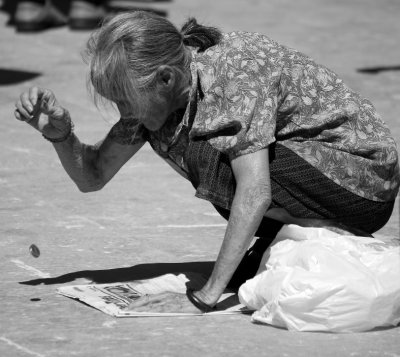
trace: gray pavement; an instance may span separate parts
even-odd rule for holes
[[[143,318],[115,319],[89,307],[56,294],[56,288],[64,285],[91,282],[106,282],[147,277],[158,273],[193,270],[206,271],[216,256],[223,236],[225,223],[207,202],[194,198],[192,186],[177,175],[146,146],[118,174],[101,192],[81,194],[64,172],[51,145],[29,127],[13,119],[13,106],[18,95],[34,83],[50,88],[55,92],[62,104],[70,110],[76,125],[76,132],[83,142],[94,143],[104,136],[116,119],[115,113],[99,112],[91,102],[85,87],[86,68],[80,55],[89,34],[85,32],[72,32],[67,28],[54,29],[38,34],[15,34],[13,27],[6,27],[7,15],[0,12],[0,70],[17,70],[41,74],[35,78],[16,83],[6,83],[4,72],[0,71],[0,259],[1,274],[0,307],[0,356],[245,356],[400,356],[400,328],[353,334],[296,333],[268,326],[252,324],[248,315],[187,318]],[[196,16],[200,22],[218,26],[225,31],[237,29],[262,32],[287,45],[303,51],[336,71],[353,87],[372,100],[392,130],[398,143],[400,138],[400,70],[399,22],[400,4],[397,0],[362,0],[340,1],[318,0],[201,0],[176,0],[170,3],[152,4],[169,11],[169,19],[181,25],[188,16]],[[381,237],[399,237],[399,212],[397,204],[391,220],[376,236]],[[38,260],[29,255],[28,246],[37,243],[42,253]],[[378,68],[374,73],[359,71]]]

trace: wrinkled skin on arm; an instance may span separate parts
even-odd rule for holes
[[[211,306],[215,305],[223,292],[244,255],[261,221],[271,202],[271,193],[268,160],[268,149],[264,149],[254,153],[238,157],[230,161],[236,180],[237,186],[228,224],[221,248],[212,273],[205,286],[194,294],[201,300]],[[150,297],[146,297],[139,299],[130,305],[128,309],[139,311],[170,312],[200,312],[191,303],[184,294],[170,293]]]
[[[74,134],[65,142],[54,144],[54,147],[64,168],[71,178],[82,192],[88,192],[100,190],[119,170],[142,146],[144,142],[140,142],[133,145],[126,145],[119,143],[112,138],[110,132],[105,139],[94,145],[82,144]]]
[[[202,300],[210,305],[215,304],[227,285],[249,246],[260,223],[271,202],[271,192],[268,161],[268,149],[264,149],[254,153],[234,158],[231,162],[237,185],[226,232],[214,269],[207,283],[196,295]]]
[[[94,145],[88,145],[80,142],[75,134],[69,135],[65,141],[53,143],[55,149],[65,170],[81,191],[86,192],[100,190],[140,148],[145,142],[141,137],[137,137],[134,142],[127,143],[120,139],[116,132],[115,125],[106,138]],[[35,86],[22,93],[16,103],[15,118],[27,123],[48,138],[57,139],[65,137],[71,129],[72,123],[69,112],[61,106],[51,90]],[[129,117],[129,113],[124,113],[124,108],[119,107],[121,114]]]

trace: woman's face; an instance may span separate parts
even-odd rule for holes
[[[132,113],[131,108],[127,101],[120,101],[116,104],[122,117],[129,118],[134,118],[143,124],[145,128],[151,131],[158,131],[166,122],[168,117],[174,112],[179,109],[186,107],[188,100],[189,88],[181,94],[171,93],[164,94],[156,93],[149,95],[146,114]]]
[[[174,105],[172,100],[169,100],[160,94],[156,94],[149,98],[149,103],[145,117],[146,118],[139,118],[139,119],[145,127],[147,129],[151,131],[156,131],[160,129],[165,123],[169,115],[177,109]]]
[[[161,95],[152,95],[148,100],[147,110],[145,114],[141,114],[132,112],[131,107],[127,101],[119,101],[116,103],[122,118],[134,118],[144,125],[145,128],[151,131],[156,131],[160,129],[165,123],[169,115],[178,108],[175,108],[174,104]]]
[[[122,117],[134,117],[146,127],[149,131],[158,131],[165,123],[170,114],[181,108],[186,107],[190,90],[190,80],[189,75],[186,81],[187,83],[182,87],[178,82],[175,73],[167,66],[161,66],[158,71],[157,84],[151,93],[149,93],[146,102],[146,110],[145,114],[133,113],[129,113],[130,108],[132,108],[127,101],[118,102],[117,105]]]

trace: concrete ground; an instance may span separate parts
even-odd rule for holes
[[[94,143],[104,136],[116,118],[114,113],[99,113],[86,94],[85,84],[86,68],[80,55],[89,34],[85,32],[72,32],[67,27],[49,30],[39,34],[16,34],[13,28],[6,26],[8,15],[0,13],[0,259],[1,274],[0,307],[0,356],[120,356],[400,356],[400,328],[353,334],[296,333],[268,326],[252,324],[246,315],[234,316],[115,319],[85,305],[56,294],[56,287],[89,282],[114,282],[145,277],[170,271],[207,270],[215,259],[223,236],[225,223],[207,202],[194,198],[192,186],[179,177],[146,146],[120,172],[101,192],[81,194],[64,172],[51,145],[28,126],[13,119],[14,102],[22,91],[35,84],[51,88],[64,106],[69,109],[76,124],[76,133],[84,142]],[[349,85],[371,99],[391,128],[398,142],[400,138],[400,70],[399,22],[400,4],[397,0],[267,0],[175,0],[171,2],[151,5],[168,11],[170,20],[179,25],[189,16],[196,16],[200,22],[219,26],[224,32],[237,29],[262,32],[287,45],[301,50],[338,72]],[[397,203],[392,219],[376,236],[399,237],[399,211]],[[38,244],[42,254],[37,260],[29,255],[28,248],[31,243]]]

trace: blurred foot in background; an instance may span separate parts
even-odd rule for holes
[[[62,26],[67,23],[67,17],[52,4],[50,0],[30,0],[28,1],[19,1],[16,8],[13,20],[13,22],[18,32],[36,32],[51,28]]]
[[[69,27],[74,30],[89,30],[94,29],[99,26],[101,22],[107,13],[106,8],[106,1],[102,0],[73,0],[69,11],[68,22]]]
[[[91,30],[97,28],[106,15],[131,10],[145,10],[154,12],[162,16],[167,16],[167,12],[163,10],[142,5],[160,2],[169,2],[172,0],[19,0],[17,1],[5,0],[1,9],[10,13],[10,19],[9,24],[14,26],[18,32],[37,32],[56,27],[67,25],[73,30]]]

